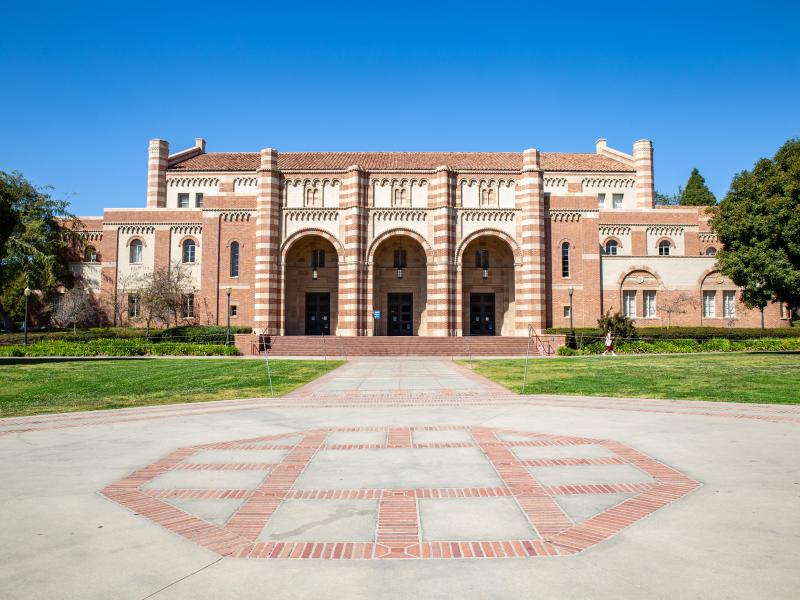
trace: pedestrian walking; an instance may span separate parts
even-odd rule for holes
[[[603,352],[603,356],[608,355],[616,356],[613,345],[614,340],[614,336],[612,334],[610,330],[606,333],[605,340],[605,351]]]

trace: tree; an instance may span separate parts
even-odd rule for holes
[[[717,255],[718,268],[742,289],[742,300],[746,307],[763,309],[772,300],[785,303],[793,307],[800,306],[800,139],[791,139],[780,148],[772,159],[760,159],[750,171],[743,171],[734,177],[729,192],[716,208],[711,224],[724,247]]]
[[[674,295],[666,295],[659,299],[659,310],[667,315],[667,327],[671,327],[671,320],[673,315],[677,315],[686,314],[690,308],[697,308],[698,302],[697,298],[685,292],[682,292],[676,296]]]
[[[615,339],[623,340],[624,339],[635,339],[637,334],[635,326],[632,320],[628,317],[617,312],[612,315],[608,310],[605,315],[598,320],[598,327],[602,330],[604,334],[610,331]]]
[[[186,294],[195,292],[190,271],[180,263],[174,263],[171,268],[156,268],[144,281],[139,291],[148,327],[152,321],[159,321],[169,327],[172,323],[177,324],[182,313],[184,299]]]
[[[655,205],[673,206],[679,204],[679,199],[678,195],[669,195],[661,193],[656,190],[655,195]],[[679,187],[679,194],[681,191]]]
[[[73,325],[73,330],[79,326],[87,325],[95,323],[97,319],[97,312],[88,292],[79,286],[77,286],[70,290],[66,290],[63,294],[59,294],[55,301],[50,305],[51,321],[53,325],[59,328],[64,328],[70,325]]]
[[[679,189],[678,200],[680,205],[687,206],[712,206],[716,205],[716,198],[706,185],[705,180],[696,167],[692,169],[685,189]]]
[[[28,287],[40,290],[44,296],[53,293],[60,284],[70,284],[72,279],[68,266],[70,248],[81,242],[78,232],[81,223],[69,211],[68,201],[53,199],[45,189],[37,189],[18,172],[8,173],[0,171],[0,320],[7,331],[14,330],[14,320],[22,318],[23,302],[19,290]]]

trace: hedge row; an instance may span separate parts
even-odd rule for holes
[[[795,338],[800,337],[800,327],[772,328],[768,329],[752,328],[691,327],[641,327],[636,329],[637,339],[649,340],[670,339],[686,339],[705,340],[718,339],[739,340],[757,338]],[[576,339],[599,339],[604,336],[604,332],[598,328],[575,328]],[[570,332],[569,328],[552,328],[545,331],[549,333],[566,334]]]
[[[98,356],[120,356],[124,357],[139,356],[229,356],[239,354],[234,346],[177,342],[151,342],[141,339],[96,339],[83,342],[75,342],[59,340],[38,342],[27,346],[21,345],[0,346],[0,357],[75,357]]]
[[[760,351],[800,351],[800,338],[795,337],[782,339],[766,338],[743,340],[713,339],[702,341],[691,339],[660,340],[650,341],[635,340],[625,341],[615,344],[615,352],[623,354],[688,353],[707,352]],[[593,342],[576,351],[565,346],[559,348],[558,355],[565,356],[598,354],[604,352],[604,344],[600,342]]]
[[[203,343],[225,343],[226,328],[218,326],[181,326],[165,329],[146,329],[139,327],[114,327],[85,329],[74,332],[68,330],[37,332],[29,332],[28,337],[29,342],[62,340],[60,341],[82,342],[100,339],[145,339],[156,342],[164,340]],[[0,334],[0,344],[22,344],[25,335],[20,332]],[[248,333],[252,331],[250,327],[237,326],[231,328],[231,333]]]

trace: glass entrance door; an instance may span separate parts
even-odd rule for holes
[[[389,336],[409,336],[413,335],[413,295],[409,293],[388,293],[388,315],[387,332]]]
[[[330,293],[306,293],[305,300],[305,335],[330,335]]]
[[[470,335],[479,336],[491,336],[495,335],[495,293],[470,293]]]

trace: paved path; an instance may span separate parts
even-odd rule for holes
[[[0,420],[0,533],[0,598],[264,598],[444,598],[461,597],[654,598],[795,598],[799,587],[800,528],[799,407],[546,396],[518,397],[447,361],[432,359],[357,359],[286,398],[206,403]]]

